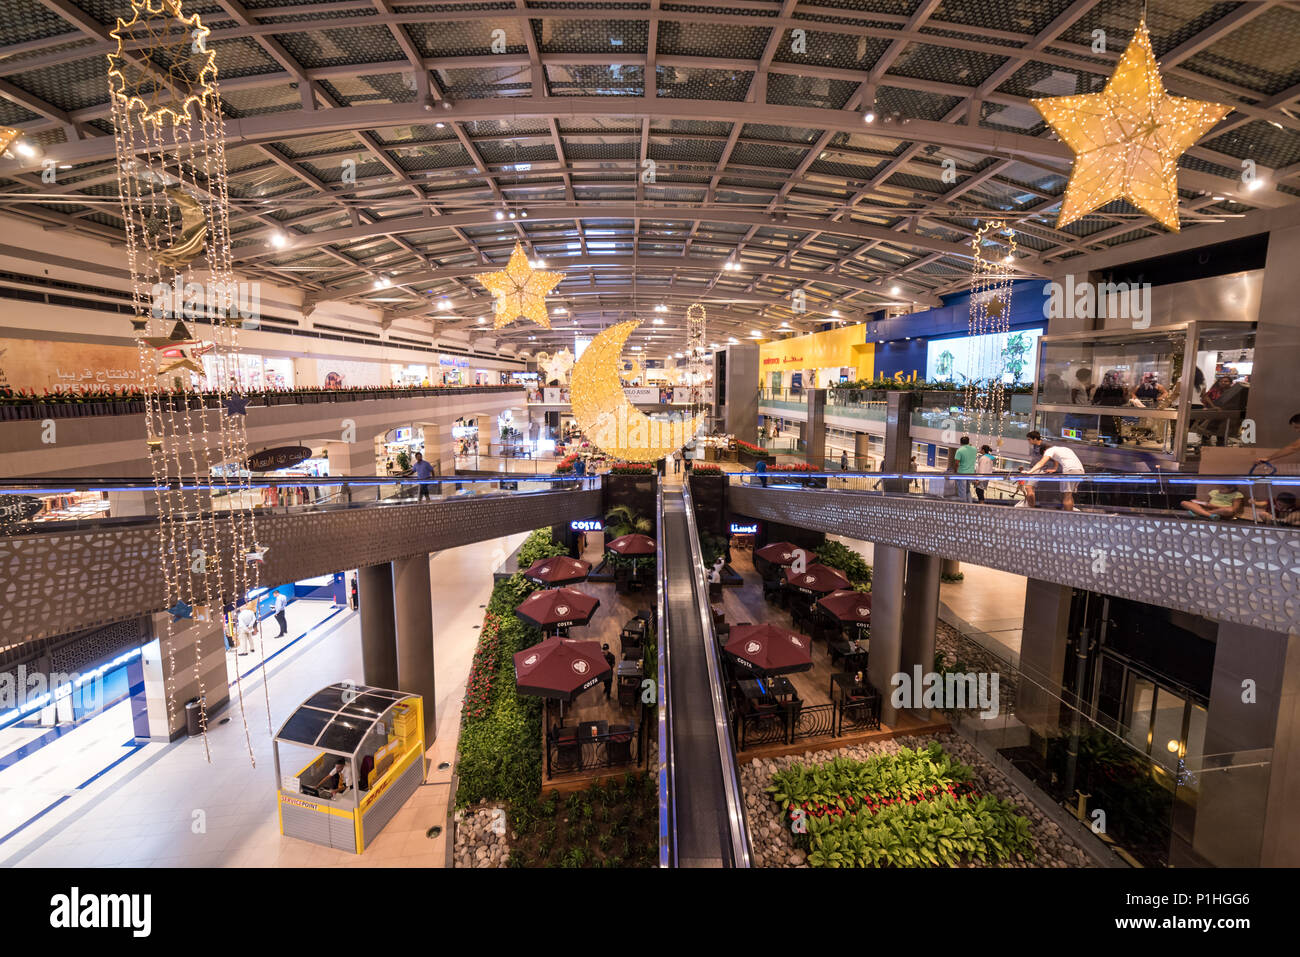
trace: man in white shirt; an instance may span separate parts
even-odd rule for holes
[[[1027,439],[1035,452],[1041,452],[1042,457],[1035,464],[1025,471],[1026,474],[1040,473],[1051,464],[1054,470],[1064,475],[1085,475],[1082,463],[1072,450],[1064,446],[1045,447],[1040,432],[1032,431],[1027,434]],[[1067,511],[1074,510],[1074,492],[1078,490],[1079,482],[1075,480],[1060,483],[1063,507]],[[1025,488],[1027,502],[1030,507],[1036,506],[1034,487],[1035,483],[1027,480]]]
[[[285,611],[288,602],[284,592],[277,591],[275,594],[275,617],[280,629],[279,633],[276,637],[283,637],[287,631],[287,621]]]
[[[257,623],[257,617],[254,604],[250,602],[241,609],[237,618],[237,637],[238,655],[244,655],[249,654],[253,646],[252,633]]]

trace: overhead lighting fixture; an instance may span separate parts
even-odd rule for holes
[[[523,218],[527,218],[528,214],[526,210],[520,211],[519,215]]]
[[[479,317],[477,320],[477,324],[482,325],[486,323],[486,318],[484,317]]]
[[[751,329],[750,334],[753,337],[757,337],[762,338],[762,333],[757,329]]]
[[[833,309],[831,312],[831,316],[835,318],[840,318],[841,314],[838,309]]]
[[[868,124],[874,123],[876,119],[876,114],[874,109],[868,109],[863,116],[864,122]]]
[[[653,319],[653,325],[659,326],[664,324],[664,320],[657,317]]]
[[[496,220],[500,220],[504,219],[504,211],[499,210],[494,213]]]
[[[1248,182],[1246,185],[1247,190],[1252,192],[1261,189],[1265,184],[1263,179],[1256,177]]]
[[[39,150],[35,145],[24,139],[20,139],[14,145],[14,149],[21,155],[27,158],[33,158],[38,155]]]
[[[1003,258],[1003,263],[1006,265],[1012,265],[1015,260],[1013,255],[1009,253]]]
[[[667,312],[668,308],[666,305],[661,303],[662,304],[657,304],[654,308],[656,312]]]
[[[434,124],[437,129],[441,129],[445,128],[445,122],[439,121]]]
[[[539,257],[530,264],[534,269],[543,269],[545,266],[545,261],[543,258]]]
[[[901,294],[901,289],[899,286],[895,285],[891,287],[890,292],[891,295],[897,296]]]
[[[444,297],[438,302],[438,309],[442,311],[447,311],[453,308],[452,302],[448,299]]]
[[[283,232],[276,232],[271,235],[270,240],[271,245],[277,248],[284,248],[288,243],[288,238]]]
[[[389,288],[392,284],[392,280],[385,276],[380,276],[375,279],[373,284],[375,289],[380,289]]]
[[[561,306],[557,306],[552,309],[552,314],[557,315],[565,314],[568,310],[562,305]]]
[[[729,337],[728,341],[730,345],[731,344],[738,344],[739,340],[734,337]]]
[[[514,211],[510,211],[508,215],[509,219],[514,220],[512,219],[516,219],[516,214]]]

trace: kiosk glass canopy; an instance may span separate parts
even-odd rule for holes
[[[285,722],[276,736],[277,741],[297,743],[344,755],[354,755],[367,735],[393,705],[411,696],[401,692],[351,684],[337,683],[319,691],[303,702]]]

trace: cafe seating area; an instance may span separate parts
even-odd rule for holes
[[[578,790],[610,775],[621,775],[628,770],[647,766],[657,745],[654,711],[642,702],[643,682],[646,676],[645,656],[652,650],[655,624],[654,590],[624,592],[614,582],[589,579],[580,586],[584,592],[600,600],[600,606],[586,625],[569,627],[568,637],[607,645],[615,660],[608,699],[603,682],[598,682],[577,694],[572,701],[546,700],[543,706],[543,792]],[[585,557],[598,557],[599,551]]]
[[[881,693],[869,684],[866,673],[870,649],[869,624],[841,624],[816,603],[816,596],[798,592],[776,576],[783,571],[758,558],[766,577],[761,573],[750,550],[733,550],[731,566],[744,579],[740,588],[727,588],[712,606],[714,631],[723,665],[735,745],[739,760],[801,752],[812,748],[850,744],[866,740],[942,730],[948,726],[941,719],[924,722],[904,713],[894,728],[881,723]],[[736,651],[734,636],[750,634],[754,625],[768,625],[806,638],[808,663],[789,666],[799,669],[764,675],[742,657],[722,650],[729,642]]]

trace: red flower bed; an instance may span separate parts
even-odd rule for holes
[[[762,457],[768,454],[764,448],[741,440],[734,440],[737,447],[753,455]]]
[[[612,465],[610,469],[610,474],[617,475],[648,475],[653,474],[657,471],[654,466],[650,464],[640,463],[618,462]]]
[[[473,659],[464,700],[464,716],[468,718],[478,718],[486,715],[491,699],[492,679],[497,667],[500,648],[500,618],[488,612],[485,616],[476,652]]]
[[[718,466],[713,464],[701,463],[693,464],[691,470],[693,474],[721,475],[724,471]]]
[[[767,471],[770,473],[775,472],[820,472],[822,470],[806,463],[789,463],[781,465],[770,466]]]

